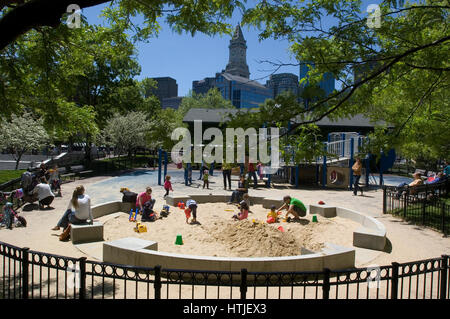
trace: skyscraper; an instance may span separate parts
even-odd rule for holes
[[[229,61],[224,72],[234,75],[249,79],[250,75],[249,68],[246,61],[246,54],[247,46],[239,23],[236,27],[234,34],[230,42],[229,47]]]
[[[193,92],[197,93],[198,94],[206,94],[210,89],[215,87],[215,77],[208,77],[198,81],[193,81],[193,84],[192,88]]]
[[[246,61],[246,54],[247,46],[240,25],[238,24],[228,47],[229,49],[229,60],[224,71],[216,74],[215,78],[208,78],[198,81],[193,81],[193,91],[197,93],[205,93],[210,89],[214,87],[218,88],[224,99],[230,100],[236,108],[256,108],[268,98],[273,98],[272,90],[266,87],[260,83],[249,79],[250,75],[249,68]]]
[[[157,82],[157,88],[152,90],[154,95],[157,96],[160,101],[161,101],[165,98],[170,98],[179,96],[178,95],[178,86],[175,79],[174,79],[170,77],[159,77],[155,78],[151,78]]]
[[[291,91],[294,95],[298,95],[299,85],[299,79],[297,75],[290,73],[281,73],[279,74],[275,74],[271,75],[269,80],[266,83],[266,87],[270,89],[273,94],[273,98],[274,98],[281,93],[285,91]]]
[[[323,79],[319,82],[319,86],[323,91],[325,95],[326,96],[327,96],[332,93],[335,88],[335,79],[332,73],[328,72],[327,72],[323,74]],[[304,79],[305,78],[309,78],[307,74],[310,69],[310,67],[314,68],[314,63],[312,62],[301,62],[300,65],[300,80]],[[301,91],[305,88],[309,86],[309,83],[307,79],[305,83],[304,81],[301,85],[300,83],[300,89]]]

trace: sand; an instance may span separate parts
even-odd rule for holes
[[[144,233],[138,233],[134,231],[135,223],[129,222],[127,214],[121,214],[113,218],[106,216],[100,220],[104,222],[104,236],[106,241],[127,237],[135,237],[158,242],[158,250],[167,252],[208,256],[231,257],[268,257],[300,255],[302,247],[315,252],[320,251],[328,242],[349,247],[352,247],[352,233],[360,225],[352,221],[338,217],[328,218],[318,217],[318,222],[312,222],[309,215],[297,222],[283,222],[281,217],[278,223],[268,224],[264,221],[269,210],[259,205],[252,205],[248,220],[236,221],[231,217],[238,212],[237,206],[221,203],[210,203],[208,204],[199,204],[197,212],[197,224],[187,224],[183,210],[171,206],[169,216],[152,222],[145,222],[148,231]],[[182,235],[184,245],[175,245],[176,235]],[[277,228],[283,227],[283,232]]]

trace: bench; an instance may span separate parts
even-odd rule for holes
[[[381,251],[383,251],[385,247],[386,243],[386,232],[381,230],[376,229],[372,229],[365,227],[361,227],[353,232],[353,246],[363,248]]]
[[[88,176],[90,175],[95,171],[91,170],[87,170],[85,171],[81,171],[76,174],[81,178],[83,176]]]
[[[71,180],[75,180],[75,175],[77,174],[73,173],[66,173],[68,174],[64,174],[60,175],[61,180],[63,181],[67,179]]]
[[[104,228],[102,223],[94,221],[92,225],[86,224],[77,225],[71,224],[71,235],[70,237],[73,244],[76,244],[92,242],[103,241],[103,232]]]

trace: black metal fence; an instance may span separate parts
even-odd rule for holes
[[[85,258],[73,258],[32,251],[27,248],[21,248],[0,242],[0,299],[116,299],[308,299],[449,299],[449,256],[400,264],[396,263],[386,266],[332,271],[325,269],[320,272],[292,272],[288,273],[270,272],[248,272],[245,268],[238,272],[221,272],[163,269],[159,266],[144,268],[90,261]]]
[[[433,228],[447,235],[450,233],[450,202],[449,198],[450,180],[448,179],[444,181],[434,184],[428,184],[412,187],[403,187],[383,186],[383,214],[388,213],[399,216],[414,224],[418,224]]]

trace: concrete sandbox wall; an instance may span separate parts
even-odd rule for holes
[[[157,242],[130,237],[103,243],[103,258],[104,262],[146,267],[152,267],[158,265],[168,269],[204,270],[211,271],[239,271],[244,267],[250,272],[265,272],[278,271],[282,272],[299,271],[322,271],[325,267],[334,270],[340,269],[353,268],[355,263],[355,249],[329,244],[323,251],[316,253],[311,253],[303,250],[304,255],[281,257],[250,258],[201,256],[187,255],[157,251]],[[380,250],[384,247],[386,240],[386,231],[384,225],[373,218],[354,211],[338,207],[310,205],[310,214],[319,214],[325,217],[339,216],[353,220],[361,224],[362,228],[354,232],[354,246]],[[127,212],[135,206],[129,203],[109,202],[92,207],[94,219],[116,212]],[[175,207],[180,201],[186,202],[190,197],[200,203],[225,202],[230,198],[225,195],[191,195],[176,197],[170,196],[166,197],[166,203]],[[253,204],[260,204],[267,209],[272,205],[280,206],[282,202],[281,200],[258,197],[251,197]]]

